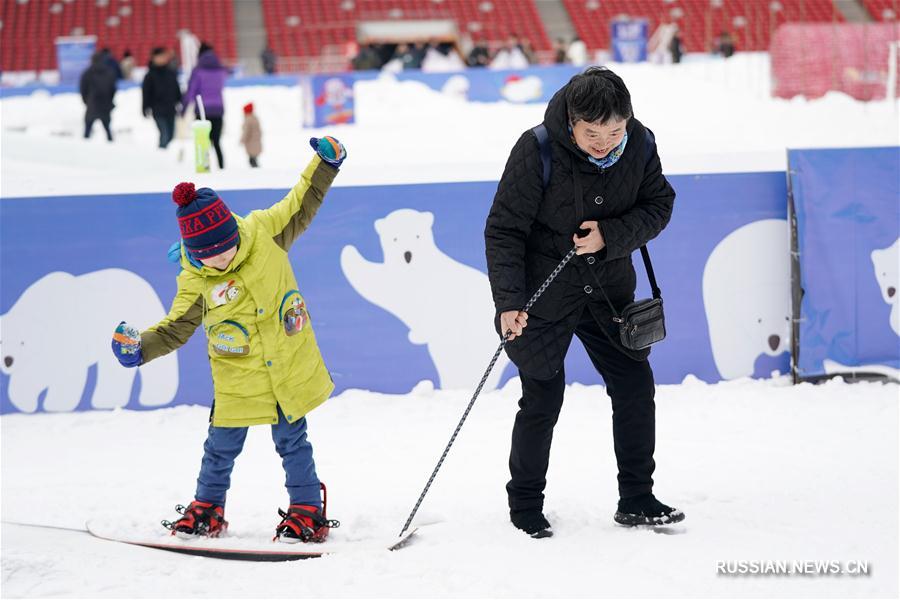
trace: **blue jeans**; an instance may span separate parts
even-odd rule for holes
[[[159,131],[160,138],[159,143],[159,148],[166,148],[173,138],[174,137],[175,123],[175,118],[174,114],[169,116],[159,116],[155,115],[153,117]]]
[[[312,446],[308,440],[306,420],[302,418],[292,424],[288,423],[279,406],[278,410],[279,422],[271,427],[272,437],[286,473],[286,486],[291,504],[300,504],[321,507],[320,483],[315,470]],[[224,428],[210,425],[207,439],[204,445],[204,454],[198,479],[195,498],[200,501],[224,505],[235,460],[242,450],[248,431],[247,427]]]

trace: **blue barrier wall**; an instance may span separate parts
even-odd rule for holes
[[[900,223],[900,148],[875,148],[814,150],[793,150],[789,152],[790,175],[797,222],[801,283],[804,292],[801,309],[798,367],[800,377],[809,377],[858,370],[891,374],[882,368],[900,369],[900,335],[898,274]]]
[[[486,289],[483,228],[497,182],[460,183],[333,188],[312,226],[298,241],[290,253],[319,343],[339,391],[354,387],[402,394],[422,380],[450,381],[461,360],[474,384],[495,349],[489,294],[476,309],[462,300]],[[79,360],[88,372],[76,409],[127,405],[139,409],[140,376],[131,392],[119,398],[94,398],[93,391],[111,370],[107,357],[110,333],[121,319],[142,327],[137,306],[168,306],[176,290],[177,266],[166,260],[166,250],[179,235],[169,194],[3,199],[0,238],[2,356],[13,361],[12,366],[1,363],[0,413],[34,409],[17,398],[23,389],[52,388],[60,367]],[[788,372],[784,345],[756,347],[734,327],[758,322],[759,305],[773,304],[764,288],[757,299],[737,290],[710,257],[721,256],[731,270],[746,271],[739,261],[769,261],[733,248],[741,231],[757,235],[752,245],[774,245],[759,225],[773,224],[786,230],[784,173],[765,173],[675,176],[670,178],[678,193],[672,224],[649,246],[666,304],[669,338],[654,348],[651,359],[659,383],[679,383],[689,372],[707,381],[743,375],[768,376],[773,369]],[[170,404],[211,402],[212,393],[204,336],[200,331],[177,354],[178,388]],[[287,190],[219,191],[234,212],[242,214],[278,201]],[[458,349],[449,357],[422,327],[421,312],[451,315]],[[600,382],[576,340],[566,365],[568,381]],[[411,251],[411,265],[425,268],[410,276],[392,254],[394,242]],[[367,276],[386,297],[375,301],[364,297]],[[457,276],[475,286],[470,290],[439,287]],[[146,299],[131,273],[148,282],[157,298]],[[62,288],[48,273],[61,271],[76,276]],[[99,274],[104,292],[91,296],[90,274]],[[639,296],[649,294],[638,255]],[[713,316],[716,303],[727,303],[728,321]],[[54,399],[52,410],[70,410],[74,406]],[[439,283],[425,279],[431,271],[440,271]],[[506,366],[503,381],[516,374],[512,365]],[[773,312],[788,312],[776,298]],[[735,354],[735,343],[752,350]],[[12,397],[11,380],[21,378]],[[400,306],[413,297],[413,308]]]

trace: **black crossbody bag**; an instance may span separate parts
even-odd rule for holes
[[[618,324],[620,341],[624,347],[630,350],[641,350],[664,339],[666,335],[663,302],[655,277],[647,248],[643,245],[640,249],[652,290],[652,298],[637,300],[627,305],[622,311],[618,313],[603,289],[595,272],[591,271],[600,290],[614,315],[612,320]]]
[[[643,261],[652,291],[652,298],[637,300],[627,305],[621,312],[617,311],[604,290],[595,271],[589,268],[596,284],[613,314],[612,320],[618,325],[620,342],[624,348],[634,351],[642,350],[664,339],[666,335],[665,322],[661,292],[658,287],[647,247],[643,244],[640,248]],[[549,137],[545,127],[541,124],[532,129],[539,144],[543,169],[543,186],[545,190],[550,180],[551,156]],[[573,167],[573,176],[576,183],[576,217],[579,224],[584,221],[582,202],[578,180]]]

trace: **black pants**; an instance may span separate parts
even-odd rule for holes
[[[655,388],[652,371],[647,360],[637,361],[628,357],[616,348],[600,328],[589,310],[585,308],[574,333],[582,341],[593,364],[605,381],[607,394],[612,399],[614,448],[618,467],[618,484],[620,497],[629,497],[652,491],[653,482],[655,437]],[[513,430],[509,465],[511,476],[507,489],[510,511],[542,509],[553,430],[562,405],[565,386],[564,368],[549,380],[533,379],[520,371],[523,392]],[[590,472],[589,464],[585,464],[585,472]]]
[[[159,131],[159,148],[166,148],[173,138],[175,130],[175,117],[174,113],[171,115],[155,115],[153,117]]]
[[[223,117],[219,116],[220,117],[207,117],[211,124],[210,141],[215,151],[220,169],[224,169],[224,160],[220,144],[220,140],[223,127]]]
[[[94,121],[99,119],[101,122],[106,133],[108,140],[112,141],[113,139],[110,127],[110,121],[111,117],[110,113],[86,113],[85,120],[85,129],[84,138],[86,139],[91,137],[91,132]]]

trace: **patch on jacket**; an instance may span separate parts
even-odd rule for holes
[[[298,291],[294,290],[286,294],[282,302],[281,313],[281,318],[286,335],[291,336],[301,332],[308,320],[308,314],[306,311],[305,303]]]
[[[220,356],[227,357],[239,357],[248,355],[250,352],[250,339],[249,332],[240,324],[234,321],[226,320],[209,328],[208,335],[210,341],[212,352]]]
[[[210,293],[210,297],[211,303],[215,306],[220,306],[233,301],[238,298],[241,292],[241,288],[234,284],[237,282],[234,280],[230,280],[213,287]]]

